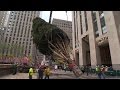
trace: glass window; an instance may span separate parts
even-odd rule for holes
[[[100,20],[101,24],[102,29],[105,25],[105,20],[103,16]]]
[[[92,15],[93,27],[95,34],[96,37],[100,36],[99,35],[97,22],[96,17],[96,12],[92,11],[91,13]]]
[[[88,30],[88,25],[87,18],[87,14],[85,10],[84,15],[85,13],[85,19],[86,31]]]
[[[81,34],[83,34],[82,23],[82,19],[81,10],[80,12],[80,22],[81,30]]]
[[[11,36],[9,39],[9,44],[11,40]]]
[[[99,11],[99,15],[103,14],[103,11]]]
[[[106,33],[107,32],[106,27],[104,15],[103,11],[99,11],[100,22],[101,24],[102,33]]]

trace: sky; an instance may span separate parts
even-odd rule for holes
[[[67,20],[66,11],[53,11],[52,16],[52,20],[54,18],[58,19]],[[49,19],[50,11],[42,11],[41,15],[40,15],[42,19],[43,19],[48,22],[49,22]],[[67,11],[68,19],[68,21],[72,21],[72,15],[71,11]]]

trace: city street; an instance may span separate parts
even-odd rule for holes
[[[64,73],[64,71],[56,71],[55,73],[53,70],[51,76],[50,74],[50,79],[75,79],[75,76],[71,73],[73,72],[68,72]],[[8,75],[0,77],[0,79],[29,79],[28,74],[29,73],[18,73],[15,75],[10,74],[12,75]],[[37,79],[37,73],[34,73],[33,78],[33,79]]]
[[[50,79],[98,79],[97,75],[93,74],[91,75],[90,73],[87,77],[86,73],[78,78],[76,78],[74,74],[72,72],[68,71],[66,71],[66,72],[62,70],[57,70],[59,71],[52,71],[52,74],[50,75]],[[12,75],[12,74],[0,77],[0,79],[29,79],[28,74],[29,73],[17,73],[16,75]],[[106,77],[106,79],[120,79],[120,77],[112,76],[110,77]],[[34,73],[33,78],[33,79],[37,79],[37,73]]]

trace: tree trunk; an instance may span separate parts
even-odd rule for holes
[[[70,60],[69,58],[68,63],[69,67],[73,72],[76,77],[80,77],[82,74],[81,70],[80,69],[71,58]]]

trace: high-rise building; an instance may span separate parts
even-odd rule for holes
[[[8,20],[6,19],[8,19],[9,11],[0,11],[0,28],[3,29],[3,27],[6,27],[6,24]]]
[[[8,11],[0,11],[0,28],[1,30],[4,26],[6,19],[6,18]]]
[[[44,57],[45,56],[41,53],[39,51],[36,47],[34,43],[33,45],[32,57],[33,59],[35,64],[39,64],[43,61]]]
[[[72,24],[73,28],[72,29],[73,45],[73,49],[74,57],[76,61],[79,66],[84,65],[90,65],[93,67],[95,67],[97,65],[112,65],[114,69],[120,69],[120,54],[119,56],[120,50],[120,11],[73,11],[72,14]]]
[[[32,26],[32,20],[37,17],[39,17],[40,13],[40,11],[11,11],[9,15],[7,26],[7,28],[4,36],[4,40],[9,46],[16,45],[21,47],[22,49],[23,47],[23,53],[27,55],[27,56],[31,55],[30,56],[32,55],[32,51],[34,47],[33,46],[33,42],[31,34]],[[19,56],[19,52],[18,55],[16,51],[16,53],[18,57]],[[5,52],[6,54],[11,52]],[[17,48],[16,49],[17,51]]]
[[[70,43],[72,49],[72,22],[70,21],[62,20],[53,18],[52,24],[55,25],[62,30],[67,34],[70,40]]]
[[[3,43],[4,39],[5,38],[3,38],[6,30],[5,26],[2,31],[2,29],[0,29],[0,43]]]
[[[0,43],[3,42],[3,39],[6,28],[5,24],[7,21],[6,22],[7,14],[9,12],[5,11],[0,11]]]

